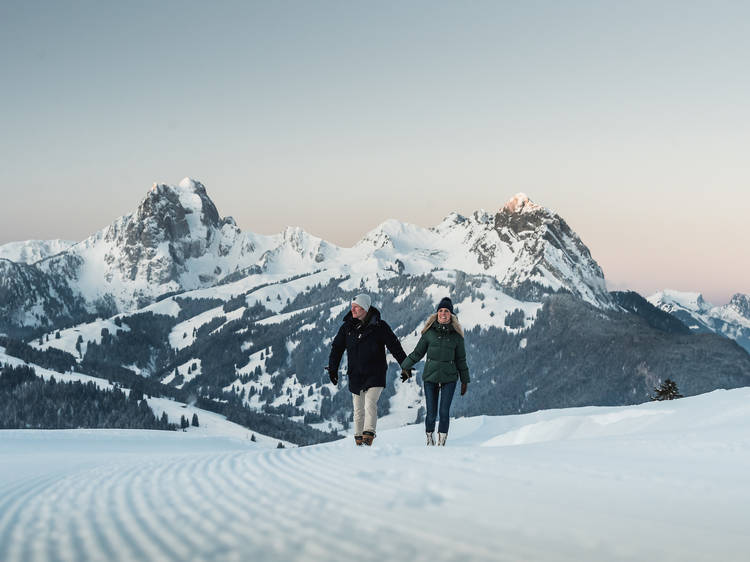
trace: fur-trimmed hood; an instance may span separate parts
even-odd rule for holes
[[[451,314],[451,325],[456,332],[464,339],[464,333],[463,329],[460,324],[456,315]],[[421,332],[423,334],[427,332],[437,320],[437,313],[433,313],[433,314],[429,316]]]

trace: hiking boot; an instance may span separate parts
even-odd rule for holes
[[[363,444],[363,436],[359,435],[355,435],[354,438],[355,442],[357,446],[362,446]]]
[[[438,445],[441,446],[445,446],[447,438],[448,433],[438,433]]]
[[[435,445],[434,434],[433,432],[426,432],[426,445],[429,446],[433,446]]]
[[[364,431],[363,434],[362,439],[364,444],[368,446],[371,446],[375,437],[375,433],[374,432]]]

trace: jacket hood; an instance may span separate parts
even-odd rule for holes
[[[463,329],[458,320],[457,316],[451,313],[451,325],[456,332],[463,338],[464,337],[464,333]],[[427,332],[437,321],[437,313],[433,313],[433,314],[429,316],[421,332],[423,334]]]

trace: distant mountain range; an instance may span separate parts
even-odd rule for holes
[[[728,304],[721,306],[714,306],[704,300],[700,293],[690,293],[666,290],[647,297],[648,301],[655,306],[679,319],[692,331],[696,333],[716,333],[735,340],[750,353],[750,295],[738,293],[732,296]]]
[[[323,373],[330,343],[351,298],[359,291],[368,291],[409,352],[416,343],[420,326],[442,296],[451,295],[467,335],[470,368],[475,379],[467,396],[457,401],[457,414],[496,414],[575,405],[615,405],[644,401],[663,378],[672,377],[686,395],[718,388],[750,385],[750,355],[736,343],[747,347],[750,319],[748,296],[737,294],[726,307],[716,307],[667,291],[646,299],[635,293],[608,293],[602,271],[587,248],[563,218],[519,193],[493,214],[480,210],[467,217],[452,213],[432,229],[388,219],[350,248],[341,248],[293,227],[273,237],[241,231],[231,217],[222,218],[201,183],[187,178],[175,186],[154,184],[135,211],[81,242],[31,242],[0,246],[0,330],[11,345],[46,366],[55,365],[126,383],[137,377],[187,402],[191,396],[282,417],[316,429],[343,429],[352,415],[349,393],[326,383]],[[395,382],[397,366],[392,363],[390,381],[380,405],[387,426],[420,420],[421,390],[413,383]]]

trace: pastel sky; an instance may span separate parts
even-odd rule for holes
[[[518,191],[561,214],[581,237],[604,270],[610,289],[632,288],[646,295],[663,288],[703,292],[708,300],[721,305],[735,292],[750,293],[750,71],[750,3],[713,1],[469,2],[404,1],[142,2],[2,0],[0,10],[0,243],[29,239],[82,239],[134,209],[154,182],[176,183],[188,175],[203,182],[222,215],[232,215],[244,230],[271,234],[293,224],[340,245],[350,245],[388,217],[431,227],[452,211],[497,210]]]

